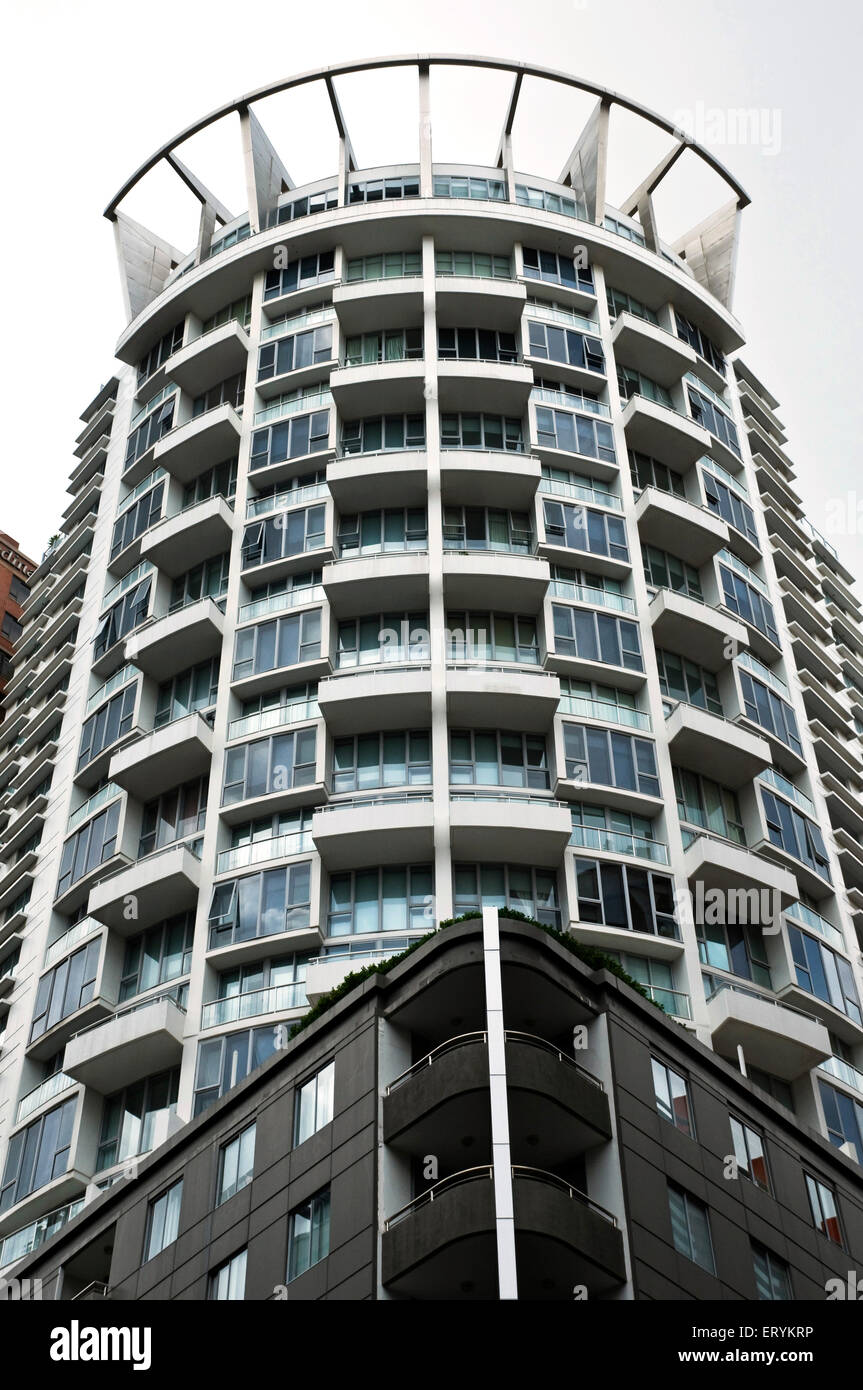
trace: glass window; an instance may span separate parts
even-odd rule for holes
[[[130,732],[132,728],[137,695],[139,686],[137,679],[98,708],[83,724],[76,770],[80,771],[91,762],[102,752]]]
[[[272,1025],[233,1033],[199,1042],[195,1085],[194,1116],[198,1115],[243,1080],[253,1070],[264,1063],[276,1050],[278,1030]]]
[[[757,1186],[769,1191],[770,1185],[765,1152],[761,1136],[753,1129],[731,1115],[730,1124],[735,1157],[737,1161],[738,1172],[750,1180]]]
[[[793,1300],[789,1267],[786,1262],[769,1250],[753,1241],[751,1245],[754,1271],[758,1300]]]
[[[202,831],[205,825],[208,788],[208,778],[204,776],[183,784],[166,792],[143,807],[138,857],[141,858],[180,840]]]
[[[269,427],[253,431],[249,469],[253,472],[276,463],[326,450],[329,446],[329,409],[308,414],[292,416]]]
[[[334,251],[330,250],[315,254],[313,253],[292,261],[284,268],[271,270],[266,273],[264,296],[265,302],[313,285],[328,283],[334,279]]]
[[[329,1254],[330,1240],[330,1193],[328,1188],[318,1193],[300,1206],[291,1215],[289,1221],[289,1234],[288,1281],[298,1277]]]
[[[691,1138],[695,1137],[692,1109],[686,1080],[670,1067],[652,1057],[651,1062],[657,1110],[667,1120]]]
[[[45,1114],[24,1129],[16,1132],[9,1141],[0,1195],[0,1212],[5,1211],[30,1194],[67,1172],[77,1101],[77,1097],[73,1097]]]
[[[64,842],[57,888],[57,897],[65,893],[72,884],[110,858],[116,851],[116,842],[121,802],[117,800],[84,825]]]
[[[341,449],[343,455],[399,450],[424,450],[426,442],[425,435],[425,418],[423,414],[375,416],[343,422]]]
[[[808,1173],[804,1175],[814,1226],[831,1241],[842,1248],[843,1243],[840,1222],[834,1192],[826,1185]]]
[[[220,1152],[219,1170],[217,1183],[216,1204],[218,1206],[240,1191],[252,1181],[254,1168],[256,1133],[256,1125],[253,1123],[245,1128],[240,1134],[223,1146]]]
[[[577,266],[572,258],[552,252],[523,247],[523,269],[525,278],[544,281],[593,295],[595,290],[592,272],[589,267]]]
[[[600,924],[678,939],[679,932],[674,913],[673,880],[668,876],[626,865],[580,858],[575,858],[579,918],[582,922]]]
[[[244,1300],[247,1258],[247,1251],[244,1249],[220,1266],[211,1276],[210,1289],[210,1299],[219,1301]]]
[[[229,748],[225,756],[222,804],[227,805],[311,784],[315,782],[316,727],[278,735]]]
[[[296,1101],[294,1144],[299,1145],[333,1119],[334,1073],[334,1062],[330,1062],[308,1081],[298,1087]]]
[[[668,1191],[673,1243],[677,1251],[712,1274],[716,1273],[713,1255],[707,1207],[684,1190],[669,1182]]]
[[[209,913],[210,949],[242,941],[306,928],[310,922],[310,861],[233,879],[219,881],[213,887]]]
[[[370,934],[383,931],[428,930],[431,919],[430,912],[433,901],[433,867],[425,866],[371,868],[331,875],[329,893],[328,936],[333,937]]]
[[[167,1117],[176,1112],[180,1073],[178,1067],[148,1077],[105,1099],[96,1165],[96,1171],[101,1172],[140,1154],[148,1153],[167,1138]]]
[[[240,628],[236,635],[232,678],[236,680],[313,660],[320,656],[321,627],[321,608],[287,616],[253,626]]]
[[[177,1239],[182,1196],[183,1180],[181,1179],[150,1203],[145,1243],[144,1262],[153,1258]]]
[[[431,752],[429,731],[376,733],[336,739],[333,743],[332,788],[335,793],[359,791],[387,787],[431,785]]]
[[[456,864],[453,871],[455,916],[481,910],[484,905],[512,909],[550,926],[560,926],[560,910],[556,873],[552,870],[503,864],[482,864],[478,865]]]
[[[119,515],[114,525],[110,555],[111,560],[160,520],[164,493],[164,482],[160,482]]]

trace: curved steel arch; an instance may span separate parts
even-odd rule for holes
[[[418,54],[359,60],[312,70],[256,89],[233,101],[223,105],[184,129],[147,159],[128,179],[105,208],[104,216],[113,221],[119,204],[147,173],[185,141],[217,121],[235,112],[239,114],[255,103],[277,94],[315,82],[378,69],[408,67],[456,66],[505,71],[523,77],[528,76],[556,83],[582,91],[627,110],[653,124],[684,143],[730,186],[741,210],[751,201],[744,189],[724,165],[699,143],[692,140],[666,119],[643,105],[612,90],[556,70],[515,61],[472,55],[435,54]]]

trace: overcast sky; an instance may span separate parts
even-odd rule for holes
[[[198,117],[252,89],[304,70],[367,56],[441,51],[506,57],[562,69],[627,95],[679,123],[687,114],[754,200],[745,213],[734,308],[748,335],[745,360],[779,399],[801,492],[814,524],[828,535],[851,570],[863,574],[863,485],[857,429],[860,269],[859,57],[862,25],[858,6],[825,0],[816,7],[795,0],[550,0],[329,0],[326,4],[158,0],[135,6],[91,0],[6,0],[2,68],[5,206],[2,222],[7,373],[15,413],[7,418],[0,525],[37,559],[60,522],[79,414],[113,370],[113,346],[124,326],[112,231],[101,210],[124,180],[152,151]],[[354,78],[341,89],[357,154],[364,166],[412,157],[415,122],[409,73],[372,87]],[[433,114],[436,159],[493,161],[510,79],[486,76],[465,119],[462,81],[440,78]],[[296,182],[334,173],[335,149],[328,110],[309,95],[258,111]],[[531,109],[527,90],[525,128],[516,138],[516,167],[555,177],[586,107],[555,102]],[[128,211],[187,250],[195,220],[173,183],[154,177]],[[183,155],[233,212],[244,209],[239,166],[215,132]],[[728,112],[744,108],[759,112],[757,138],[729,143]],[[668,143],[638,136],[645,173]]]

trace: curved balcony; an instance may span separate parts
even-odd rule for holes
[[[640,540],[657,547],[698,569],[729,544],[729,529],[725,522],[708,509],[686,499],[678,497],[649,485],[641,493],[636,505],[635,514]]]
[[[245,369],[249,350],[249,336],[237,320],[232,320],[191,340],[171,355],[164,364],[164,373],[193,398],[199,396],[215,383],[233,376]]]
[[[368,506],[370,496],[384,505],[418,506],[426,504],[428,487],[427,476],[427,453],[423,450],[391,450],[365,454],[348,454],[338,457],[327,465],[326,481],[339,514],[359,512]]]
[[[517,331],[520,325],[522,313],[526,300],[525,284],[501,277],[482,277],[474,275],[447,275],[437,274],[435,280],[435,296],[438,322],[446,327],[477,323],[494,330]]]
[[[677,384],[686,372],[695,369],[699,359],[693,348],[675,334],[625,310],[617,316],[612,332],[611,339],[616,361],[638,371],[661,386],[668,388]]]
[[[208,770],[212,758],[213,736],[211,725],[198,713],[193,713],[146,734],[113,754],[108,771],[109,779],[142,802],[152,800],[163,792]]]
[[[559,863],[570,838],[572,827],[569,807],[551,798],[527,794],[520,795],[489,790],[457,791],[452,789],[450,799],[450,834],[454,858],[468,862],[520,862],[554,867]]]
[[[794,1081],[833,1054],[828,1029],[813,1016],[791,1008],[772,998],[728,983],[722,986],[707,1000],[707,1017],[715,1050],[738,1065],[738,1047],[742,1048],[745,1062],[786,1081]]]
[[[196,905],[201,881],[201,863],[184,842],[158,851],[130,864],[91,890],[88,907],[89,915],[124,937],[135,935],[147,926]]]
[[[444,595],[448,607],[478,610],[506,610],[521,613],[534,613],[539,610],[549,582],[550,572],[548,562],[537,556],[507,552],[445,549],[443,556]]]
[[[493,450],[481,451],[462,449],[443,449],[440,454],[442,498],[445,503],[485,506],[493,496],[496,505],[517,510],[530,510],[541,478],[541,465],[535,457],[522,453]]]
[[[216,602],[208,597],[186,605],[172,613],[149,619],[125,641],[125,659],[156,680],[163,681],[175,673],[202,662],[221,651],[224,628],[224,614]]]
[[[163,520],[142,537],[140,548],[141,559],[154,565],[165,574],[173,578],[188,571],[204,561],[222,553],[229,549],[233,532],[234,516],[233,509],[222,496],[214,496]]]
[[[91,999],[88,1003],[59,1020],[28,1044],[26,1050],[29,1058],[39,1061],[50,1059],[64,1048],[72,1037],[81,1030],[97,1024],[112,1014],[114,1007],[113,1002],[100,994]]]
[[[226,824],[233,825],[242,824],[259,817],[269,818],[273,813],[311,806],[324,800],[326,796],[326,790],[322,781],[317,780],[311,783],[291,787],[254,796],[239,802],[219,805],[219,815]]]
[[[548,669],[562,676],[587,681],[594,681],[601,685],[611,685],[627,691],[637,691],[643,687],[647,678],[643,669],[638,671],[622,666],[617,666],[597,660],[590,660],[565,651],[548,651],[544,662]]]
[[[675,765],[706,776],[734,791],[748,783],[773,762],[771,750],[766,740],[723,718],[680,701],[666,717],[666,729],[672,760]]]
[[[462,359],[439,358],[437,364],[439,401],[441,410],[450,412],[471,411],[505,412],[513,416],[523,414],[534,382],[533,369],[525,363]]]
[[[382,1283],[397,1296],[426,1300],[496,1299],[499,1295],[493,1170],[490,1166],[461,1171],[440,1182],[386,1221],[382,1244]],[[585,1285],[592,1296],[606,1292],[626,1279],[622,1237],[613,1217],[576,1189],[550,1173],[514,1166],[512,1170],[516,1255],[519,1297],[528,1300],[551,1299],[570,1300],[574,1286]]]
[[[323,566],[323,589],[334,613],[354,616],[388,611],[397,595],[399,605],[407,611],[418,611],[428,608],[429,558],[427,550],[397,550],[367,555],[349,555]]]
[[[496,722],[502,727],[522,730],[526,732],[545,732],[550,728],[560,697],[560,681],[555,673],[536,667],[521,665],[502,665],[478,662],[447,662],[447,716],[450,725],[470,728],[487,727]]]
[[[834,827],[846,829],[855,840],[863,836],[863,787],[854,783],[847,783],[828,771],[822,771],[822,785],[831,823]]]
[[[628,447],[661,460],[676,471],[685,472],[701,456],[711,451],[713,439],[708,431],[680,412],[636,394],[627,402],[622,418]],[[741,461],[735,460],[735,467],[739,469]]]
[[[333,399],[343,418],[350,419],[361,415],[374,415],[378,413],[421,411],[423,407],[426,366],[423,358],[337,366],[331,373],[329,386]]]
[[[330,732],[335,735],[368,732],[379,730],[428,727],[431,717],[431,669],[427,661],[369,667],[347,668],[321,679],[318,685],[318,705]]]
[[[844,880],[848,889],[863,889],[863,843],[844,828],[837,828],[834,832],[834,837]]]
[[[215,461],[232,457],[238,450],[241,432],[240,417],[230,404],[225,403],[169,430],[155,445],[152,454],[152,467],[161,466],[181,483],[186,484]],[[124,474],[124,481],[133,481],[132,477]]]
[[[178,1065],[182,1058],[186,1013],[171,995],[163,994],[116,1011],[108,1018],[77,1031],[67,1043],[64,1058],[64,1069],[69,1076],[103,1095],[122,1089],[145,1077]]]
[[[586,569],[593,573],[606,576],[622,582],[628,581],[632,570],[632,561],[630,557],[625,560],[589,551],[586,545],[583,550],[557,543],[546,536],[540,540],[538,549],[543,558],[550,562],[569,568],[576,567]],[[602,509],[607,512],[611,509]]]
[[[421,321],[423,310],[423,280],[421,274],[371,280],[343,282],[334,285],[331,297],[344,335],[385,329],[392,324],[410,324]]]
[[[669,589],[659,589],[651,600],[648,609],[655,645],[683,655],[708,670],[717,672],[729,663],[729,654],[748,646],[749,629],[723,609],[715,608],[686,595]]]
[[[426,792],[392,792],[374,796],[356,796],[315,809],[312,826],[312,838],[323,861],[330,869],[342,869],[368,863],[382,864],[424,862],[434,857],[434,806],[430,787]]]
[[[490,1153],[491,1143],[487,1034],[480,1032],[449,1038],[388,1085],[383,1103],[383,1141],[399,1151],[418,1157],[434,1151],[445,1168],[456,1168],[468,1146],[478,1153]],[[507,1096],[512,1157],[519,1163],[531,1157],[535,1163],[554,1166],[607,1141],[612,1135],[608,1101],[601,1083],[564,1052],[544,1039],[521,1033],[506,1032]]]
[[[775,925],[783,912],[799,898],[795,876],[785,868],[729,841],[717,838],[705,832],[697,835],[684,851],[684,872],[692,884],[701,884],[704,890],[715,890],[724,895],[724,901],[739,902],[739,895],[747,895],[743,911],[749,913],[748,920],[761,927],[767,922]],[[743,912],[738,912],[735,920],[747,920]]]
[[[554,794],[567,802],[577,801],[624,810],[652,819],[661,814],[664,808],[662,799],[633,789],[609,786],[584,780],[576,776],[558,778],[554,785]],[[571,823],[569,827],[570,834],[573,828]]]
[[[200,1023],[202,1032],[225,1027],[247,1019],[260,1020],[262,1016],[271,1015],[298,1017],[309,1008],[304,983],[299,982],[260,989],[209,1001],[202,1006]]]

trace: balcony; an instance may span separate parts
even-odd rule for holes
[[[495,505],[520,510],[532,510],[532,504],[541,476],[541,466],[538,460],[530,455],[495,450],[443,449],[440,454],[442,497],[445,503],[485,506],[493,496]]]
[[[170,788],[208,771],[212,757],[213,735],[211,726],[198,712],[172,722],[138,739],[113,755],[108,772],[110,780],[141,801],[150,801]]]
[[[535,795],[484,791],[450,793],[450,833],[454,858],[461,861],[526,863],[547,866],[557,866],[569,841],[572,829],[570,808],[562,802]]]
[[[611,336],[616,361],[634,369],[663,387],[669,388],[677,384],[687,371],[696,370],[700,360],[692,347],[683,339],[656,324],[652,324],[625,310],[617,316]]]
[[[90,916],[111,927],[120,935],[126,937],[137,934],[145,927],[196,905],[200,884],[201,870],[200,861],[183,842],[143,857],[99,884],[91,891],[88,908]],[[126,915],[133,907],[136,915]]]
[[[108,1019],[76,1033],[67,1044],[64,1059],[66,1073],[89,1088],[104,1095],[131,1085],[147,1076],[179,1065],[182,1055],[186,1015],[171,996],[163,995],[117,1011]]]
[[[711,451],[713,440],[708,431],[680,412],[636,394],[628,401],[623,413],[623,423],[628,447],[659,459],[677,472],[685,472],[698,458]],[[734,468],[740,469],[740,460],[735,460]]]
[[[809,725],[820,770],[830,772],[843,781],[863,781],[863,763],[856,750],[860,745],[859,738],[844,739],[828,728],[817,719],[811,719]]]
[[[318,686],[318,704],[329,731],[334,735],[368,732],[379,730],[429,727],[431,716],[431,672],[429,663],[410,662],[402,664],[350,668],[320,679]]]
[[[419,1158],[433,1150],[446,1170],[457,1166],[468,1147],[483,1153],[490,1151],[489,1059],[485,1032],[476,1032],[448,1039],[388,1085],[383,1103],[383,1142],[399,1151]],[[522,1033],[506,1032],[507,1097],[509,1113],[511,1153],[519,1162],[530,1156],[538,1164],[556,1166],[607,1141],[612,1135],[608,1101],[601,1083],[564,1052],[543,1039]]]
[[[772,763],[771,749],[766,740],[723,718],[680,701],[666,718],[666,728],[673,764],[706,776],[734,791],[748,783]]]
[[[312,838],[323,861],[331,871],[371,863],[379,864],[425,862],[434,856],[434,805],[430,790],[424,793],[393,792],[376,796],[357,796],[316,809],[313,816]]]
[[[16,898],[28,888],[32,886],[38,855],[37,851],[29,851],[0,875],[0,912],[14,902]]]
[[[539,612],[549,581],[550,571],[548,561],[529,555],[507,552],[445,550],[443,557],[444,590],[447,607],[457,608],[513,611],[524,614]],[[571,551],[569,563],[574,563]]]
[[[648,610],[656,646],[678,653],[709,670],[715,672],[723,668],[729,661],[728,653],[748,646],[748,629],[729,614],[683,594],[667,589],[659,589],[651,601]]]
[[[187,605],[172,613],[149,619],[125,641],[125,659],[156,680],[163,681],[180,670],[185,670],[221,652],[224,627],[223,612],[212,598],[207,597]]]
[[[232,406],[226,403],[169,430],[154,446],[151,464],[144,468],[144,473],[151,467],[161,466],[182,484],[188,483],[213,462],[232,457],[238,450],[241,432],[240,418]],[[140,476],[133,478],[124,474],[124,481],[140,481]]]
[[[493,1169],[489,1166],[460,1171],[436,1185],[386,1221],[382,1245],[382,1282],[395,1296],[425,1300],[496,1299],[499,1295]],[[519,1297],[526,1300],[552,1299],[571,1300],[574,1285],[585,1285],[594,1297],[623,1282],[626,1278],[622,1237],[612,1216],[555,1175],[532,1169],[512,1167],[516,1255]]]
[[[829,686],[810,672],[805,670],[798,671],[806,713],[812,721],[818,721],[832,730],[846,735],[850,732],[851,716],[850,701],[846,704],[848,698],[846,690]]]
[[[206,560],[224,552],[230,548],[234,519],[233,509],[222,496],[214,496],[163,520],[142,537],[140,549],[141,558],[172,578],[184,573]]]
[[[456,326],[460,324],[480,324],[491,329],[516,332],[521,322],[522,311],[526,301],[526,292],[524,284],[498,277],[483,278],[473,275],[437,275],[435,282],[438,322],[447,326]]]
[[[323,566],[323,588],[334,613],[354,616],[384,612],[391,608],[396,594],[400,607],[407,611],[422,611],[428,607],[429,559],[427,550],[400,550],[376,554],[346,557]]]
[[[74,1035],[83,1029],[98,1023],[112,1013],[114,1006],[109,999],[100,994],[92,998],[88,1003],[60,1019],[33,1040],[27,1044],[27,1057],[39,1061],[48,1060],[63,1049]]]
[[[332,292],[333,305],[337,310],[342,332],[347,335],[387,328],[394,324],[410,324],[421,322],[423,310],[423,280],[420,274],[363,281],[353,281],[334,285]]]
[[[849,888],[863,889],[863,843],[844,828],[838,828],[833,832],[845,885]]]
[[[560,697],[560,681],[555,673],[526,665],[495,665],[478,662],[447,662],[447,715],[450,726],[485,728],[492,724],[528,732],[545,732],[551,727]]]
[[[82,1196],[56,1210],[38,1218],[22,1228],[6,1236],[0,1243],[0,1270],[4,1269],[32,1253],[62,1229],[82,1208],[84,1204]]]
[[[530,366],[520,362],[511,362],[439,358],[437,365],[440,407],[443,411],[454,412],[477,410],[521,416],[525,410],[534,382],[534,374]],[[599,374],[577,372],[573,369],[567,369],[573,375],[590,379],[593,389],[605,386],[605,378]],[[554,364],[542,362],[542,368],[550,367]]]
[[[273,1014],[284,1015],[294,1013],[298,1016],[309,1007],[304,984],[298,982],[248,992],[214,1000],[204,1004],[201,1011],[201,1032],[216,1028],[222,1028],[246,1019],[260,1019],[263,1015]]]
[[[775,999],[731,985],[724,985],[707,1000],[707,1017],[714,1049],[737,1064],[739,1046],[747,1064],[787,1081],[794,1081],[832,1055],[832,1047],[827,1029],[817,1019],[785,1006]]]
[[[826,633],[819,639],[813,637],[793,619],[787,624],[798,669],[808,669],[819,679],[828,683],[842,684],[842,670],[831,654],[825,641]]]
[[[863,838],[863,787],[858,783],[847,784],[830,772],[822,772],[822,783],[831,823],[834,827],[846,828],[854,839]]]
[[[329,386],[334,401],[344,419],[349,419],[378,414],[419,411],[423,407],[426,366],[423,358],[359,364],[355,366],[340,365],[331,371]]]
[[[164,373],[193,398],[200,395],[215,383],[226,380],[244,370],[248,361],[249,336],[236,320],[232,320],[190,341],[171,355],[164,364]]]
[[[636,505],[635,516],[641,542],[653,545],[698,569],[728,545],[729,527],[709,509],[649,485],[641,493]]]
[[[346,454],[327,464],[326,482],[339,514],[359,512],[368,507],[370,496],[383,505],[425,506],[427,498],[427,455],[425,450],[388,450],[367,454]]]
[[[795,877],[787,869],[760,857],[751,851],[705,833],[697,835],[684,851],[684,871],[690,882],[702,884],[705,890],[719,890],[731,904],[739,902],[741,893],[748,897],[743,909],[748,912],[752,894],[757,894],[757,902],[749,916],[757,918],[757,924],[763,926],[765,922],[775,923],[782,912],[799,898]],[[738,921],[747,919],[738,913]]]

